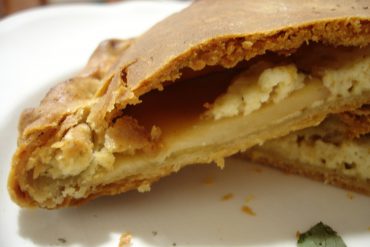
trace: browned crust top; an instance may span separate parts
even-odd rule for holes
[[[200,55],[195,53],[202,52],[218,40],[244,38],[249,41],[251,46],[261,45],[258,41],[276,34],[284,30],[294,32],[306,26],[342,20],[350,22],[356,22],[360,20],[370,20],[369,1],[328,0],[324,1],[319,0],[307,1],[285,0],[278,1],[272,0],[262,0],[258,1],[248,0],[234,0],[230,1],[218,0],[201,0],[196,2],[182,12],[175,14],[159,23],[144,34],[127,51],[121,58],[121,69],[126,69],[127,83],[132,90],[141,87],[144,82],[151,79],[167,66],[183,55],[194,56]],[[327,30],[332,33],[339,30]],[[307,40],[316,38],[307,36]],[[278,43],[284,40],[273,40]],[[264,47],[254,47],[262,49]]]

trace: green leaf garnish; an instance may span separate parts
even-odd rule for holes
[[[341,237],[337,235],[337,233],[330,227],[326,225],[321,222],[320,222],[314,226],[309,230],[306,232],[302,234],[300,234],[297,244],[298,247],[346,247],[346,246]]]

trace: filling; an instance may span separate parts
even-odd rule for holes
[[[222,157],[244,150],[256,144],[262,144],[263,140],[284,135],[293,130],[318,124],[324,119],[317,112],[338,111],[356,99],[367,100],[370,95],[370,47],[360,48],[336,48],[319,45],[310,45],[301,48],[292,55],[286,57],[273,54],[267,54],[240,64],[233,69],[223,70],[217,67],[206,68],[213,73],[180,81],[166,86],[165,90],[147,93],[140,98],[141,104],[127,106],[105,132],[104,141],[100,143],[94,143],[94,133],[87,124],[81,123],[70,129],[61,140],[49,146],[37,148],[27,164],[31,183],[24,188],[37,202],[44,203],[52,199],[54,204],[60,204],[65,197],[80,198],[96,187],[140,175],[142,179],[150,177],[167,167],[176,170],[190,163],[202,163],[215,161],[222,166]],[[138,188],[143,191],[148,188],[147,183]]]
[[[304,164],[304,165],[335,172],[342,175],[364,181],[370,181],[370,129],[370,110],[367,105],[367,116],[357,114],[348,122],[348,115],[341,114],[328,117],[325,121],[318,126],[298,131],[285,137],[270,141],[259,147],[254,148],[260,150],[267,155],[283,160],[293,164]]]

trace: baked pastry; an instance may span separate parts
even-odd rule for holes
[[[246,151],[243,155],[255,161],[281,169],[287,172],[303,175],[318,180],[341,187],[370,195],[370,105],[366,105],[352,112],[347,112],[330,116],[323,121],[320,125],[302,130],[292,133],[285,137],[279,138],[275,140],[268,141],[261,146],[256,146]]]
[[[370,101],[369,69],[370,59],[370,12],[366,1],[348,1],[330,0],[322,2],[284,0],[280,1],[267,0],[257,1],[236,0],[230,1],[201,0],[195,2],[188,8],[166,19],[135,40],[109,42],[98,49],[83,72],[72,79],[59,84],[50,91],[36,108],[26,110],[20,117],[18,147],[14,156],[9,181],[9,191],[13,200],[23,207],[57,208],[78,204],[101,195],[111,195],[134,189],[149,191],[151,183],[189,164],[215,162],[222,167],[224,158],[270,139],[287,135],[291,132],[318,124],[328,115],[357,109]]]

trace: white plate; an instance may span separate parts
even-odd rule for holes
[[[349,246],[370,246],[370,198],[353,193],[354,199],[349,199],[346,191],[294,176],[289,176],[274,170],[258,167],[234,158],[226,161],[226,168],[222,171],[212,165],[194,166],[162,180],[153,186],[151,193],[132,192],[112,197],[101,198],[80,207],[54,211],[40,210],[22,210],[10,201],[6,188],[6,182],[11,156],[15,149],[17,119],[21,110],[26,107],[35,106],[50,87],[81,69],[98,43],[107,38],[126,38],[138,35],[162,18],[184,7],[186,3],[134,1],[111,5],[78,5],[67,7],[53,7],[37,9],[12,16],[0,21],[0,81],[1,85],[0,110],[0,183],[0,246],[117,246],[120,234],[129,231],[133,237],[133,246],[187,246],[296,246],[295,231],[304,231],[321,220],[339,232]],[[241,212],[245,197],[254,196],[248,205],[255,211],[256,217]],[[222,202],[221,196],[233,192],[234,198]],[[204,183],[205,179],[213,179],[213,184]]]

